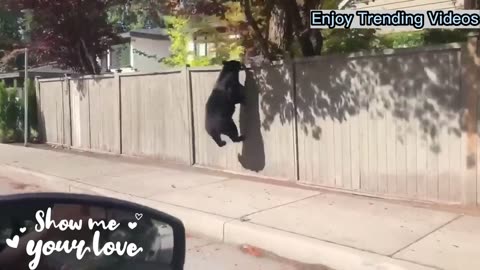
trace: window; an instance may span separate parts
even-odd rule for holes
[[[196,56],[207,56],[207,43],[197,43],[196,46]]]
[[[131,62],[131,52],[130,43],[125,43],[123,44],[115,45],[111,47],[110,54],[110,69],[116,69],[132,67]]]

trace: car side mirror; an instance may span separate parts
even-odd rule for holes
[[[5,196],[0,197],[0,270],[15,269],[47,270],[60,269],[158,269],[183,270],[185,259],[185,231],[183,223],[176,218],[164,213],[148,207],[112,198],[66,193],[34,193]]]

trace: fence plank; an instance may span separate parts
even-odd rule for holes
[[[463,103],[466,109],[465,119],[466,129],[463,138],[464,143],[462,161],[464,163],[463,192],[463,202],[467,205],[477,205],[479,201],[479,194],[477,170],[477,149],[478,135],[477,131],[478,105],[478,93],[480,90],[480,53],[477,45],[480,41],[477,35],[470,37],[462,50],[462,65],[461,69],[462,75],[462,85]]]
[[[38,98],[40,126],[40,132],[45,142],[55,144],[62,144],[64,140],[65,135],[63,127],[64,127],[63,119],[64,119],[63,113],[64,113],[62,104],[63,100],[63,91],[65,83],[61,80],[53,81],[41,83],[41,88]]]
[[[354,115],[350,117],[351,131],[350,135],[351,145],[351,173],[352,181],[351,179],[352,184],[351,189],[354,190],[359,190],[361,185],[360,180],[361,182],[360,175],[360,142],[359,135],[360,137],[359,123],[359,119],[358,115]]]
[[[396,142],[397,138],[396,129],[396,120],[390,111],[385,112],[386,132],[386,136],[387,140],[386,144],[387,158],[386,157],[387,165],[388,191],[388,194],[397,194],[397,164]],[[393,104],[393,100],[389,97],[386,102],[389,104]]]
[[[115,153],[120,153],[119,144],[120,133],[119,116],[119,105],[118,84],[115,83],[115,78],[103,78],[98,80],[92,79],[84,80],[84,84],[88,84],[88,88],[90,104],[90,135],[91,139],[90,144],[90,149],[97,151]]]
[[[386,128],[386,122],[384,112],[377,116],[377,121],[376,119],[377,127],[377,134],[378,156],[378,165],[377,169],[378,173],[377,180],[378,178],[378,192],[382,194],[388,194],[388,185],[387,162],[387,154],[386,149],[387,145]]]
[[[90,122],[89,89],[89,85],[83,82],[83,80],[70,80],[71,109],[72,119],[71,118],[72,126],[72,147],[86,150],[90,149]]]
[[[407,184],[406,190],[409,198],[417,198],[417,156],[418,152],[417,139],[418,134],[417,131],[416,119],[411,119],[409,122],[405,123],[406,129],[405,135],[406,149],[406,178]],[[409,110],[414,110],[417,104],[417,100],[413,100],[409,106]],[[414,92],[413,96],[416,96],[416,89],[414,90],[412,89]]]
[[[369,136],[368,127],[369,122],[368,119],[368,111],[364,110],[360,110],[359,114],[360,130],[359,134],[360,138],[360,182],[361,180],[360,189],[366,191],[370,190],[369,181],[370,176],[369,169],[369,164],[370,160],[369,151],[369,147],[368,134]]]
[[[188,104],[189,93],[185,88],[185,75],[182,71],[165,74],[155,74],[151,75],[120,77],[122,107],[121,111],[122,127],[122,150],[126,155],[151,157],[190,164],[190,128]]]

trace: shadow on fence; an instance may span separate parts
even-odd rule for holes
[[[395,122],[413,123],[417,122],[421,125],[418,130],[423,140],[430,143],[430,150],[437,153],[442,150],[437,138],[442,131],[459,136],[466,126],[460,121],[466,108],[462,103],[462,97],[459,82],[461,78],[460,63],[460,50],[453,48],[451,50],[414,52],[395,55],[377,55],[361,57],[350,57],[336,56],[302,60],[295,64],[295,107],[290,89],[285,87],[276,87],[272,83],[282,81],[284,85],[292,84],[292,74],[287,65],[274,69],[262,70],[256,77],[265,89],[261,96],[261,106],[264,116],[262,125],[267,131],[276,117],[283,123],[294,121],[294,108],[296,112],[299,131],[320,141],[323,127],[318,120],[329,120],[343,124],[347,119],[357,116],[363,111],[368,113],[371,119],[385,118],[386,115],[393,115]],[[396,138],[403,143],[407,132],[413,132],[412,128],[399,131]]]
[[[260,102],[259,98],[260,94],[259,86],[256,81],[252,70],[246,72],[245,86],[247,91],[247,97],[248,103],[246,106],[242,106],[240,114],[240,133],[246,136],[246,140],[243,142],[242,149],[242,153],[238,155],[238,160],[245,169],[257,172],[262,171],[265,167],[266,160],[265,159],[265,148],[261,129],[260,106]]]

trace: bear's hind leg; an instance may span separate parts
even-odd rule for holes
[[[233,142],[241,142],[245,140],[245,137],[238,134],[238,130],[233,120],[233,119],[229,121],[226,128],[225,133],[232,141]]]
[[[221,134],[219,133],[210,133],[210,135],[212,138],[216,143],[219,147],[222,147],[226,145],[226,142],[221,139]]]

